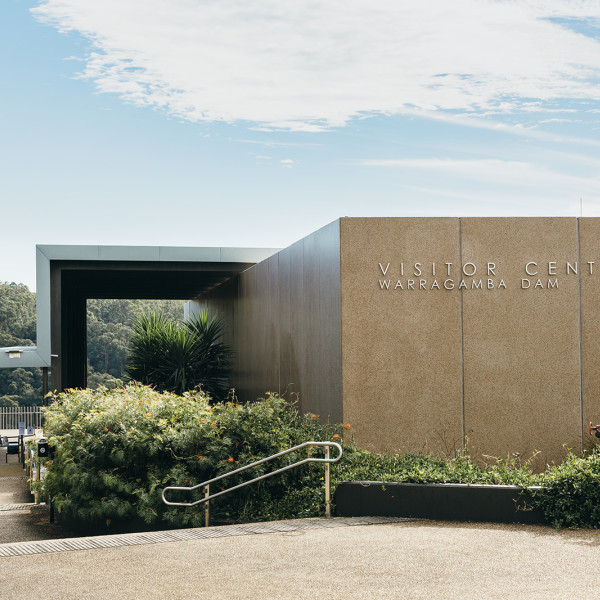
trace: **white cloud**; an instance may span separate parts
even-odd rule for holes
[[[600,147],[600,140],[592,138],[587,138],[564,135],[538,130],[534,126],[526,128],[519,124],[512,125],[495,120],[477,118],[472,114],[468,115],[439,111],[407,109],[404,113],[416,117],[422,117],[434,121],[489,131],[548,142],[564,144],[573,144]],[[498,111],[486,112],[476,116],[487,116],[491,114],[497,115]],[[520,107],[521,112],[531,110],[530,106]],[[552,112],[550,109],[543,112]]]
[[[532,106],[531,99],[544,103],[561,98],[600,99],[600,42],[547,19],[558,17],[584,19],[596,24],[600,21],[599,1],[555,0],[463,0],[451,3],[446,0],[342,0],[281,2],[277,0],[67,0],[46,0],[33,10],[36,17],[65,31],[76,31],[90,39],[92,46],[82,76],[94,81],[99,92],[116,93],[135,105],[153,107],[189,121],[245,121],[264,129],[315,131],[345,124],[350,118],[373,114],[400,114],[408,110],[485,112],[490,110],[513,111]]]
[[[361,166],[386,167],[414,170],[431,170],[451,177],[455,177],[465,180],[484,182],[489,185],[500,186],[517,186],[522,189],[529,188],[538,188],[553,190],[553,194],[559,190],[569,196],[585,194],[600,197],[600,178],[579,176],[569,174],[527,162],[496,159],[450,159],[428,158],[404,158],[400,159],[372,159],[360,161]]]

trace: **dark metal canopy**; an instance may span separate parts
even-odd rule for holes
[[[140,299],[192,299],[210,290],[278,251],[278,249],[260,248],[214,248],[98,246],[57,246],[37,245],[36,250],[37,274],[37,346],[0,349],[0,368],[29,367],[52,367],[52,388],[58,391],[72,387],[85,387],[87,358],[86,301],[91,298]]]

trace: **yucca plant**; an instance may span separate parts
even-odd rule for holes
[[[184,322],[167,319],[162,313],[152,313],[139,316],[134,323],[127,364],[127,372],[130,378],[146,385],[150,385],[161,391],[168,391],[180,394],[188,390],[201,389],[215,400],[224,399],[228,391],[228,377],[232,363],[232,349],[221,340],[224,328],[223,321],[216,315],[209,319],[208,312],[204,311]]]

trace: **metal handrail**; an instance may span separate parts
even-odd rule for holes
[[[162,492],[162,501],[169,506],[182,506],[189,507],[206,502],[205,513],[207,527],[209,522],[209,501],[217,497],[301,465],[311,462],[318,462],[325,463],[325,479],[326,517],[331,517],[330,477],[329,464],[340,461],[343,451],[341,445],[335,442],[309,441],[247,465],[206,481],[190,487],[172,486],[165,487]],[[234,486],[211,495],[209,485],[223,479],[274,459],[309,446],[323,446],[325,457],[321,458],[310,457]],[[171,502],[166,499],[165,494],[170,490],[185,491],[192,491],[200,488],[204,488],[205,497],[191,503]],[[340,453],[335,457],[330,459],[329,452],[330,447],[335,447]]]

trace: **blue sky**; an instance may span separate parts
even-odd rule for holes
[[[83,244],[284,247],[340,216],[432,216],[579,215],[581,198],[584,216],[600,216],[600,1],[403,0],[400,4],[381,0],[305,2],[210,0],[2,0],[0,7],[0,197],[3,249],[0,255],[0,280],[23,282],[35,288],[35,244]]]

